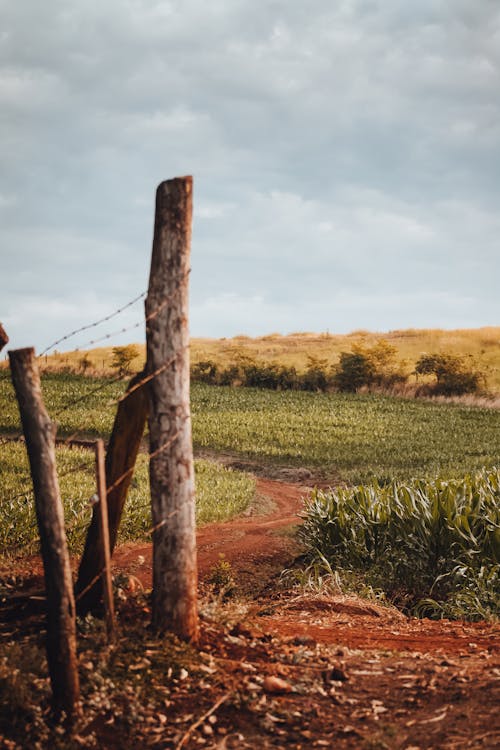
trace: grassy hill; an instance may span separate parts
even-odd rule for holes
[[[194,337],[191,341],[191,359],[193,363],[205,360],[213,360],[220,365],[229,365],[242,356],[248,356],[260,363],[276,362],[285,365],[293,365],[300,371],[306,368],[309,356],[326,360],[328,365],[337,363],[341,351],[350,351],[354,344],[372,345],[382,338],[397,348],[399,359],[405,363],[404,368],[408,373],[412,373],[416,360],[424,353],[447,353],[470,356],[478,368],[485,373],[489,389],[500,393],[500,326],[472,329],[443,330],[437,329],[418,329],[396,330],[384,333],[359,330],[345,335],[327,333],[296,333],[285,335],[277,333],[255,338],[242,335],[231,338],[214,339]],[[93,370],[103,374],[112,370],[112,347],[103,347],[87,351],[68,351],[44,357],[42,364],[51,367],[67,367],[78,369],[83,358],[87,357]],[[132,364],[134,370],[142,369],[145,353],[145,345],[138,345],[141,354]]]

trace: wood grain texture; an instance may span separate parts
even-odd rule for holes
[[[195,498],[189,390],[188,278],[189,274],[192,213],[192,177],[181,177],[161,183],[157,190],[154,235],[150,277],[146,302],[147,330],[147,371],[153,373],[169,361],[173,363],[149,383],[150,478],[152,502],[153,538],[153,625],[157,631],[171,631],[186,640],[196,640],[198,632]]]
[[[57,717],[63,713],[70,719],[79,713],[79,681],[77,667],[75,613],[72,578],[64,524],[64,517],[57,476],[55,453],[55,427],[50,420],[43,403],[38,370],[34,350],[29,348],[9,352],[12,379],[20,410],[33,483],[37,518],[45,576],[47,608],[47,653],[53,699],[53,708]]]

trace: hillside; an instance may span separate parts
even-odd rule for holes
[[[422,353],[439,352],[470,356],[478,368],[485,373],[489,389],[500,393],[500,326],[471,329],[444,330],[438,329],[412,329],[383,332],[355,331],[346,335],[328,333],[293,333],[285,336],[277,333],[255,338],[242,335],[231,338],[212,339],[208,338],[191,338],[191,359],[193,363],[205,360],[213,360],[221,365],[228,365],[243,355],[263,363],[277,362],[284,365],[294,365],[299,371],[305,369],[309,357],[327,360],[328,365],[337,363],[341,351],[349,351],[354,344],[372,345],[383,338],[397,349],[399,360],[404,361],[406,372],[411,373],[415,363]],[[46,366],[65,366],[77,368],[85,355],[95,370],[100,372],[112,370],[112,347],[102,347],[86,351],[81,350],[56,353],[44,358]],[[138,345],[142,355],[132,363],[135,370],[141,369],[145,351],[144,345]]]

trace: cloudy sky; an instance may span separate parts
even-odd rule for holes
[[[67,332],[108,314],[146,289],[150,262],[155,187],[163,178],[193,174],[195,203],[191,287],[191,333],[197,337],[303,331],[347,332],[361,327],[379,331],[407,327],[470,327],[499,324],[500,152],[500,5],[497,0],[175,0],[0,0],[0,252],[2,285],[0,315],[13,347],[35,345],[39,351]],[[74,346],[142,320],[141,300],[108,324],[76,337]],[[142,340],[142,325],[111,341]]]

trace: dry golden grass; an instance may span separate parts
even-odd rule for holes
[[[470,356],[475,366],[485,373],[491,391],[500,392],[500,326],[458,330],[420,329],[394,330],[385,333],[357,330],[345,335],[322,333],[297,332],[287,335],[276,333],[254,338],[244,335],[221,339],[195,338],[191,339],[191,359],[193,363],[205,360],[213,360],[224,366],[243,356],[249,357],[260,363],[273,362],[296,367],[300,372],[306,368],[309,356],[324,360],[328,366],[337,363],[341,351],[349,351],[354,344],[372,345],[382,338],[396,347],[399,359],[404,362],[406,371],[412,372],[416,361],[422,353],[441,352]],[[49,369],[61,369],[82,370],[81,364],[85,356],[92,363],[87,372],[102,374],[112,372],[112,347],[102,347],[87,351],[63,352],[43,357],[41,364]],[[145,345],[138,345],[141,353],[132,364],[132,369],[138,371],[144,365]]]

